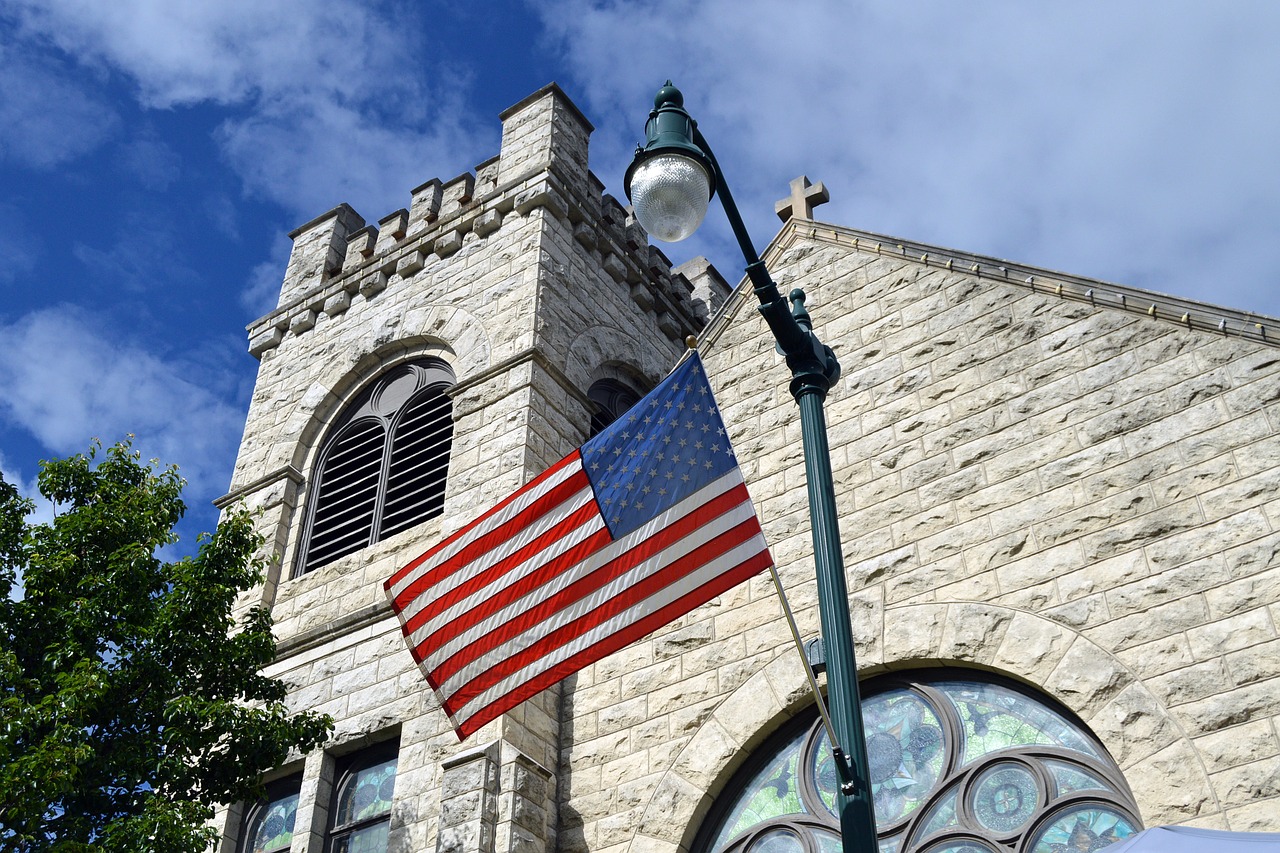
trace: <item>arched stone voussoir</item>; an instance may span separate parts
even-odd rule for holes
[[[1034,613],[980,602],[953,602],[906,605],[885,609],[885,668],[898,669],[915,666],[966,665],[986,669],[1015,678],[1053,697],[1077,715],[1100,740],[1124,772],[1137,801],[1143,805],[1143,820],[1165,822],[1202,818],[1219,809],[1207,772],[1194,746],[1176,719],[1134,672],[1109,651],[1068,626]],[[923,636],[937,640],[933,651],[921,654],[928,641]]]
[[[640,374],[644,384],[654,385],[670,371],[675,363],[660,363],[655,360],[636,361],[637,354],[649,352],[652,348],[644,346],[629,333],[617,328],[596,325],[583,330],[574,339],[569,348],[570,358],[566,366],[566,377],[578,387],[585,389],[595,380],[606,377],[609,372],[601,373],[601,368],[613,365],[624,365]]]
[[[701,821],[707,813],[716,796],[751,752],[783,722],[812,702],[808,681],[790,645],[725,698],[704,721],[661,779],[645,808],[630,847],[631,853],[660,849],[654,844],[671,845],[667,850],[687,852]]]
[[[439,341],[445,344],[452,353],[451,366],[459,380],[479,374],[488,369],[492,363],[492,344],[481,321],[473,314],[453,305],[433,305],[425,307],[412,309],[405,314],[403,321],[403,330],[407,337],[402,343],[411,343],[415,341]]]
[[[1190,740],[1150,690],[1110,652],[1069,627],[1031,612],[977,602],[932,602],[886,608],[883,624],[883,659],[873,662],[870,670],[887,671],[950,665],[987,670],[1017,679],[1057,699],[1090,727],[1126,773],[1146,819],[1171,816],[1202,817],[1218,808],[1209,780]],[[717,705],[663,775],[644,810],[629,848],[632,853],[686,853],[715,799],[753,750],[784,722],[812,702],[805,676],[789,647]],[[1169,755],[1194,759],[1182,762],[1174,784],[1167,784]]]

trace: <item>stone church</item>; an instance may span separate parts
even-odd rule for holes
[[[290,684],[290,706],[331,713],[337,728],[325,748],[297,757],[267,778],[267,799],[220,811],[221,851],[407,851],[439,853],[823,853],[839,851],[831,748],[769,574],[760,575],[516,707],[461,743],[410,655],[382,588],[390,574],[557,461],[638,400],[673,367],[694,335],[803,639],[819,635],[799,420],[785,367],[747,287],[734,289],[704,260],[675,267],[588,169],[589,120],[552,84],[503,112],[501,151],[465,175],[416,187],[407,206],[370,223],[345,204],[296,229],[277,308],[249,327],[249,351],[261,362],[230,491],[219,504],[250,507],[274,556],[266,582],[243,601],[272,609],[280,651],[270,673]],[[783,290],[804,288],[817,332],[844,367],[826,402],[880,851],[1061,853],[1101,849],[1146,827],[1169,823],[1239,830],[1280,830],[1280,320],[857,230],[814,218],[823,190],[797,179],[763,258]],[[807,648],[823,682],[820,645]]]

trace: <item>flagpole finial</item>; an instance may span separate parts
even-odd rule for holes
[[[686,337],[685,341],[686,345],[689,349],[696,350],[698,346],[698,340],[695,336],[691,335]]]

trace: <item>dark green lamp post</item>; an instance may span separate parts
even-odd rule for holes
[[[827,658],[828,694],[834,731],[839,743],[833,745],[841,779],[838,802],[845,853],[875,853],[877,845],[847,593],[823,403],[829,389],[839,377],[840,367],[831,349],[816,339],[801,290],[791,291],[789,307],[755,251],[714,155],[683,106],[683,96],[669,81],[658,92],[646,126],[646,141],[625,173],[624,187],[640,223],[654,237],[671,242],[685,239],[695,231],[705,215],[710,199],[717,191],[746,261],[746,271],[760,304],[758,309],[768,324],[792,373],[790,388],[800,410],[821,624]]]

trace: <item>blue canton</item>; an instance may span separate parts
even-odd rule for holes
[[[581,447],[584,465],[605,521],[615,539],[633,531],[652,518],[736,467],[736,462],[699,358],[695,352],[641,401]]]

